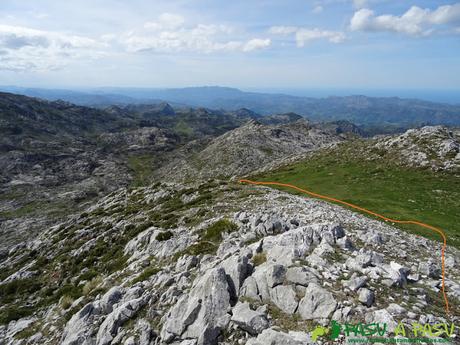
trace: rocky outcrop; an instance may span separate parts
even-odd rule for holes
[[[71,276],[61,278],[85,289],[85,294],[67,306],[63,299],[28,318],[22,319],[0,329],[0,339],[9,344],[19,345],[14,336],[26,328],[37,330],[26,339],[31,344],[52,341],[68,345],[83,345],[133,344],[142,345],[191,344],[210,345],[242,342],[254,345],[277,344],[314,344],[307,324],[328,326],[332,319],[341,322],[387,322],[390,333],[398,322],[409,323],[443,318],[442,305],[431,297],[439,295],[441,282],[436,261],[430,259],[435,251],[440,253],[440,244],[401,232],[384,223],[369,219],[336,206],[264,188],[252,189],[243,185],[231,190],[224,184],[201,185],[195,189],[174,184],[116,192],[88,210],[88,215],[49,230],[46,236],[35,242],[13,248],[4,255],[3,263],[8,270],[32,250],[48,255],[49,259],[59,258],[61,265],[69,265],[62,255],[62,248],[74,244],[80,250],[70,250],[72,260],[92,259],[90,268],[97,271],[97,277],[86,267]],[[458,263],[460,253],[450,247],[445,262],[449,274],[446,280],[449,296],[453,301],[460,290]],[[174,222],[162,219],[162,210],[173,202],[177,204]],[[205,195],[209,198],[211,189],[217,192],[212,205],[194,204]],[[122,264],[103,255],[112,247],[118,246],[113,255],[123,257]],[[160,220],[155,224],[145,222],[146,216],[154,214]],[[26,265],[22,272],[31,271],[35,261],[47,262],[37,258]],[[119,210],[119,203],[131,199],[128,210]],[[377,245],[367,245],[366,236],[380,239]],[[30,296],[39,300],[40,294],[31,292],[24,301],[28,303]],[[109,274],[105,273],[114,264],[122,265]],[[193,226],[188,223],[191,216],[198,217]],[[200,208],[206,216],[201,218],[195,215]],[[59,323],[63,316],[69,319],[65,326]],[[14,281],[14,271],[6,283]],[[232,208],[237,203],[242,212]]]
[[[214,344],[222,329],[226,328],[230,320],[230,296],[226,273],[222,267],[208,272],[201,278],[197,282],[189,293],[183,296],[171,310],[168,314],[161,332],[162,339],[167,343],[171,343],[173,340],[193,338],[197,339],[199,345],[209,345]]]
[[[265,313],[257,310],[251,310],[251,309],[248,303],[238,303],[232,310],[233,315],[232,316],[231,321],[238,326],[238,327],[252,335],[256,335],[261,333],[265,329],[269,327],[269,322]]]
[[[429,168],[435,171],[457,171],[460,167],[460,135],[457,131],[441,126],[428,126],[418,129],[411,129],[400,135],[380,138],[371,143],[373,148],[379,151],[380,156],[408,167]]]
[[[324,130],[319,126],[313,126],[304,120],[299,120],[291,123],[278,125],[263,125],[259,122],[253,121],[220,136],[211,141],[206,147],[196,154],[186,159],[176,160],[158,170],[159,176],[173,177],[177,180],[186,180],[193,176],[203,178],[212,178],[216,176],[230,177],[235,176],[241,176],[266,166],[271,167],[271,163],[283,160],[290,156],[307,153],[343,140],[337,133]]]
[[[267,344],[276,345],[308,345],[313,343],[308,335],[304,333],[298,332],[293,332],[285,333],[273,330],[274,329],[268,329],[263,332],[256,339],[252,339],[247,342],[247,345],[263,345]]]

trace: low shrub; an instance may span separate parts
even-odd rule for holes
[[[74,300],[71,296],[65,295],[64,297],[63,295],[59,302],[59,304],[63,310],[66,310],[73,304]]]
[[[208,241],[220,242],[222,239],[222,233],[230,233],[236,231],[238,228],[236,224],[226,219],[222,219],[207,227],[203,232],[201,238]]]
[[[173,233],[170,231],[163,231],[165,232],[161,232],[156,236],[156,240],[162,242],[162,241],[166,241],[172,238],[173,237]]]
[[[95,289],[104,282],[101,276],[98,276],[89,281],[84,285],[83,290],[82,290],[84,295],[87,296]]]
[[[262,253],[258,253],[253,256],[252,261],[253,265],[256,267],[266,262],[267,260],[266,253],[264,252],[260,252]]]
[[[132,285],[133,284],[147,280],[147,279],[161,271],[161,269],[157,267],[148,267],[136,278],[132,281]]]
[[[11,321],[20,319],[31,315],[34,313],[34,309],[29,307],[23,307],[11,306],[2,309],[0,315],[0,325],[5,325],[9,323]]]

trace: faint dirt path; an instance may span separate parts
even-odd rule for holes
[[[447,243],[446,235],[443,230],[427,224],[414,220],[398,220],[386,217],[385,216],[367,209],[351,203],[331,197],[312,192],[287,183],[254,181],[245,179],[242,179],[238,182],[256,185],[278,186],[290,188],[309,195],[313,197],[318,198],[347,206],[354,209],[358,210],[389,222],[401,224],[413,224],[438,233],[443,238],[443,246],[441,251],[442,271],[442,292],[445,304],[446,313],[449,314],[449,304],[446,292],[445,291],[445,254]]]

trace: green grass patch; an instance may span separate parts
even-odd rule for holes
[[[8,211],[4,211],[0,212],[0,218],[11,219],[13,219],[26,216],[35,213],[43,208],[43,203],[39,201],[33,201],[20,207],[16,209]]]
[[[12,301],[16,298],[22,295],[29,294],[33,293],[41,289],[42,286],[40,280],[33,278],[28,278],[26,279],[19,279],[0,285],[0,300],[1,304],[7,303]]]
[[[154,158],[150,155],[137,155],[135,156],[129,156],[127,159],[127,164],[129,168],[133,171],[134,177],[132,182],[132,186],[135,187],[145,186],[150,183],[154,168]]]
[[[178,135],[186,137],[192,137],[194,133],[194,132],[193,128],[188,125],[185,121],[181,119],[179,122],[178,121],[174,127],[174,130]]]
[[[367,161],[351,155],[344,151],[335,151],[326,151],[316,155],[307,160],[252,178],[261,181],[273,181],[292,184],[298,187],[355,204],[381,214],[387,217],[399,220],[416,220],[443,229],[447,235],[449,244],[460,248],[460,214],[458,204],[460,197],[460,176],[451,173],[433,172],[429,170],[404,168],[385,161]],[[397,225],[396,226],[432,239],[440,240],[440,236],[427,229],[415,226]],[[307,195],[288,188],[278,188],[294,194]]]
[[[3,308],[0,312],[0,325],[5,325],[9,323],[11,321],[20,319],[32,315],[35,311],[33,308],[27,307],[7,306],[9,307]]]
[[[148,267],[137,277],[134,280],[133,278],[132,284],[136,284],[136,283],[144,281],[148,279],[152,276],[160,272],[161,270],[160,268],[156,267]]]
[[[197,256],[198,255],[204,255],[209,254],[214,255],[218,249],[219,245],[223,239],[222,234],[225,233],[230,233],[235,231],[238,229],[237,225],[230,221],[226,219],[222,219],[204,228],[200,233],[200,238],[198,242],[190,246],[183,251],[179,252],[174,255],[174,260],[176,260],[185,254]]]
[[[205,241],[221,242],[222,238],[222,233],[230,233],[236,231],[238,228],[236,224],[226,219],[221,219],[204,229],[201,238]]]
[[[173,237],[173,233],[170,231],[163,231],[165,232],[161,232],[156,236],[156,240],[161,242],[166,241],[172,238]]]

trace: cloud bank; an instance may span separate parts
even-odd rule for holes
[[[303,47],[309,43],[316,40],[326,40],[332,43],[343,43],[346,39],[346,33],[339,31],[335,31],[323,30],[316,28],[311,29],[291,26],[274,26],[269,29],[269,33],[277,35],[287,35],[294,34],[295,40],[298,47]]]
[[[77,35],[71,35],[58,32],[38,30],[26,27],[10,25],[0,25],[0,70],[21,71],[43,71],[60,69],[73,62],[90,60],[113,54],[120,50],[130,54],[145,52],[158,52],[162,53],[189,52],[201,54],[207,54],[219,52],[236,52],[247,53],[267,48],[271,45],[271,40],[267,38],[250,37],[243,39],[234,37],[234,29],[225,25],[203,24],[188,26],[184,17],[176,14],[164,13],[154,21],[146,22],[141,28],[117,34],[113,33],[94,38]]]
[[[210,53],[222,51],[234,51],[249,52],[269,47],[271,43],[271,39],[251,38],[246,40],[236,39],[231,39],[234,29],[225,25],[205,24],[201,24],[190,26],[186,25],[185,17],[173,14],[166,13],[159,16],[157,21],[145,23],[142,29],[129,32],[122,36],[121,42],[129,52],[151,51],[162,52],[181,52]]]
[[[413,6],[406,12],[400,16],[386,14],[377,16],[372,10],[364,8],[354,13],[350,23],[350,29],[353,31],[378,32],[394,32],[414,36],[427,36],[435,33],[437,29],[443,26],[447,26],[460,22],[460,3],[455,4],[440,6],[436,10],[424,9],[417,6]]]
[[[95,58],[101,55],[104,48],[104,44],[93,39],[86,37],[33,29],[19,26],[0,25],[0,69],[16,71],[29,70],[52,70],[60,68],[70,59]]]

